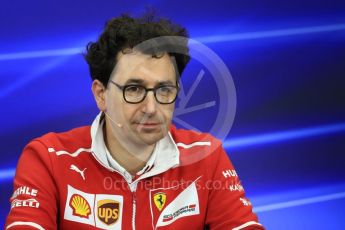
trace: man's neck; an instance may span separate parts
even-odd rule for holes
[[[128,172],[132,175],[136,175],[136,173],[140,171],[146,164],[150,157],[154,149],[155,145],[144,145],[138,146],[134,144],[131,144],[130,149],[127,148],[120,143],[111,133],[111,128],[104,124],[103,133],[105,144],[114,160],[120,165]]]

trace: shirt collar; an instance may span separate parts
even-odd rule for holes
[[[141,179],[156,175],[166,171],[173,167],[179,166],[179,151],[176,144],[171,135],[169,131],[166,136],[157,142],[153,152],[150,157],[143,169],[137,173],[138,179]],[[104,121],[102,112],[100,112],[95,119],[92,124],[91,129],[91,137],[92,139],[91,150],[96,159],[105,167],[111,170],[115,170],[120,173],[128,179],[130,174],[112,157],[105,144],[103,134],[103,129]]]

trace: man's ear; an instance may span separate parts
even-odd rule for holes
[[[94,80],[92,84],[92,90],[97,106],[101,111],[105,111],[106,109],[105,97],[106,89],[104,85],[98,80]]]

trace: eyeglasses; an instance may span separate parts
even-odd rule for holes
[[[153,91],[154,96],[157,102],[161,104],[170,104],[174,102],[176,100],[179,89],[179,87],[178,86],[168,85],[163,85],[152,88],[147,88],[141,85],[133,84],[126,85],[122,86],[111,80],[110,81],[110,82],[117,86],[119,89],[123,91],[123,96],[124,100],[128,103],[135,104],[142,102],[146,98],[147,94],[149,91]]]

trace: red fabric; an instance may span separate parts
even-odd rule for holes
[[[30,142],[24,150],[18,164],[14,182],[14,191],[17,191],[17,196],[11,198],[10,203],[19,205],[11,209],[6,222],[6,226],[18,224],[8,229],[36,229],[25,224],[21,226],[20,222],[38,225],[45,229],[97,229],[95,222],[105,224],[110,229],[132,229],[133,223],[133,212],[135,207],[135,229],[153,229],[157,222],[161,213],[187,188],[194,183],[196,187],[198,203],[192,202],[193,198],[184,200],[183,208],[174,214],[181,216],[171,223],[157,229],[202,229],[206,226],[213,230],[232,229],[252,221],[258,221],[248,200],[245,199],[243,191],[233,166],[222,147],[220,142],[208,134],[201,134],[172,127],[170,131],[175,143],[182,143],[187,145],[197,142],[210,142],[210,145],[198,145],[187,148],[179,147],[180,155],[180,165],[158,175],[144,179],[139,181],[135,192],[131,192],[123,176],[102,166],[92,153],[85,151],[74,157],[69,154],[57,155],[58,150],[73,153],[81,148],[91,149],[90,127],[83,127],[59,134],[51,133]],[[67,208],[73,210],[75,217],[82,221],[91,221],[87,224],[65,219],[65,212]],[[122,202],[117,203],[104,199],[103,195],[117,195],[123,198]],[[76,170],[71,170],[72,165],[84,170],[85,181]],[[259,225],[252,224],[242,229],[265,229]],[[70,187],[79,192],[67,200]],[[163,216],[163,224],[172,220],[172,216]],[[195,207],[199,207],[199,214],[185,215],[193,212]],[[160,211],[155,203],[155,198],[158,204],[165,203]],[[39,207],[32,199],[39,203]],[[72,209],[73,205],[79,208]],[[18,193],[17,188],[22,188]],[[121,221],[121,226],[117,226]]]

